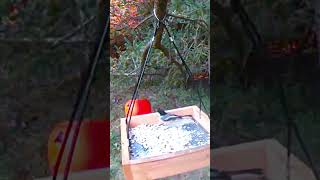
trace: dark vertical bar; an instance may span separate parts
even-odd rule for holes
[[[216,128],[215,126],[216,124],[214,120],[213,119],[214,115],[213,111],[214,105],[213,107],[214,101],[214,86],[213,73],[214,69],[213,68],[214,60],[213,56],[214,50],[214,45],[213,26],[213,21],[214,11],[213,13],[214,0],[211,0],[210,3],[210,21],[209,26],[210,30],[209,49],[209,82],[210,94],[209,92],[210,98],[210,105],[209,109],[210,113],[210,150],[213,149],[213,144],[216,142],[213,142],[214,137]],[[210,153],[210,178],[213,178],[214,173],[215,172],[211,170],[214,168],[213,160],[214,154]]]

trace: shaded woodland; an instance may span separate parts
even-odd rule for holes
[[[216,130],[214,147],[218,147],[267,138],[275,138],[285,145],[287,140],[286,117],[286,110],[297,125],[319,171],[320,167],[319,161],[320,137],[319,131],[320,115],[320,82],[319,77],[320,73],[319,58],[319,3],[315,1],[244,1],[214,1],[212,8],[212,19],[211,30],[215,35],[212,40],[214,47],[212,73],[214,83],[212,109],[216,120],[214,129]],[[302,159],[306,159],[294,135],[293,138],[293,153]],[[281,103],[281,85],[283,86],[287,107],[283,107]]]
[[[99,30],[99,22],[106,20],[100,16],[105,13],[106,1],[74,1],[50,0],[46,1],[38,0],[33,1],[23,0],[12,1],[4,0],[0,2],[0,14],[1,18],[0,27],[0,114],[0,179],[25,180],[49,175],[47,148],[49,134],[56,123],[69,120],[80,84],[81,74],[87,65],[96,41],[96,35]],[[107,97],[106,93],[106,73],[105,68],[108,62],[104,59],[100,61],[85,116],[87,118],[100,119],[105,117]]]

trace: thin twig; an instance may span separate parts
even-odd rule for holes
[[[129,74],[131,73],[115,73],[110,75],[115,76],[132,76],[136,77],[139,73]],[[148,75],[151,76],[163,76],[161,77],[165,76],[165,74],[159,73],[145,73],[144,76]]]
[[[0,43],[11,44],[24,44],[22,43],[31,44],[38,44],[36,43],[45,44],[50,44],[55,42],[59,40],[60,39],[52,38],[39,39],[23,38],[0,38]],[[87,43],[92,43],[95,41],[83,39],[78,39],[80,40],[61,40],[60,43],[67,44]]]
[[[132,28],[134,31],[140,26],[152,17],[153,17],[153,14],[151,14],[145,18],[141,21],[134,27]],[[130,27],[131,26],[127,25],[122,26],[124,27],[118,28],[113,29],[116,31],[120,31],[124,29],[130,29]]]
[[[53,43],[52,48],[53,48],[57,47],[60,43],[61,42],[64,40],[68,39],[73,36],[83,28],[87,26],[90,23],[97,17],[95,16],[91,16],[90,18],[81,24],[72,31],[69,33],[65,35],[60,38],[59,38]]]
[[[138,22],[140,23],[133,28],[135,30],[136,29],[148,20],[152,17],[153,17],[153,14],[151,14],[148,16],[140,22]]]
[[[204,20],[200,19],[192,19],[182,16],[172,14],[168,14],[168,16],[170,16],[176,18],[185,20],[197,23],[201,25],[203,25],[204,24],[206,26],[207,30],[209,26],[208,25]],[[200,23],[204,23],[202,24]]]

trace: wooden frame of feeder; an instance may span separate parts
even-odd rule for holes
[[[211,153],[213,154],[212,161],[212,166],[220,171],[235,171],[251,169],[262,169],[263,173],[268,180],[283,180],[287,179],[287,171],[286,167],[287,157],[287,149],[283,146],[275,139],[267,139],[263,140],[235,145],[229,146],[213,149]],[[291,180],[316,180],[310,168],[304,163],[292,154],[291,157],[290,170]],[[251,179],[249,178],[241,178],[244,179]]]
[[[190,149],[186,150],[163,155],[139,159],[131,160],[129,152],[129,143],[127,137],[127,126],[125,118],[121,118],[121,129],[122,163],[123,168],[126,179],[131,180],[135,180],[154,179],[172,176],[175,175],[206,167],[210,165],[210,144],[203,146]],[[210,134],[210,121],[209,117],[196,106],[190,106],[171,110],[167,110],[166,112],[182,116],[185,115],[192,115],[193,119],[196,121]],[[133,116],[130,123],[130,127],[134,127],[141,124],[153,124],[161,122],[159,113],[152,113],[143,115]],[[201,117],[199,116],[201,112]]]
[[[71,172],[68,178],[68,180],[90,180],[88,179],[97,180],[104,180],[109,179],[109,168],[103,168],[101,169],[96,169],[83,171],[75,172]],[[52,177],[45,177],[43,178],[39,178],[34,180],[52,180]],[[62,179],[63,177],[63,175],[59,174],[57,177],[57,179]]]

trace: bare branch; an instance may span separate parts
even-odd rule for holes
[[[65,35],[60,38],[59,38],[53,43],[52,48],[54,48],[58,46],[62,41],[70,38],[73,36],[83,28],[93,21],[96,17],[97,16],[91,16],[90,18],[81,24],[72,31]]]
[[[131,77],[129,76],[135,77],[139,75],[139,73],[130,74],[128,73],[115,73],[110,75],[115,76],[124,76]],[[163,73],[144,73],[144,76],[162,76],[162,77],[167,75]]]
[[[138,22],[140,23],[133,28],[135,30],[136,29],[148,20],[152,17],[153,17],[153,14],[151,14],[148,16],[140,22]]]
[[[205,25],[205,28],[208,29],[209,29],[209,26],[208,25],[204,20],[200,19],[192,19],[182,16],[171,14],[169,14],[167,15],[175,18],[182,19],[188,21],[189,21],[202,25],[202,26]]]
[[[0,44],[50,44],[55,43],[55,42],[60,39],[54,38],[36,39],[24,38],[18,39],[20,38],[0,38]],[[79,40],[61,40],[60,43],[65,44],[76,44],[80,43],[83,44],[94,43],[94,41],[90,40],[81,39]]]

